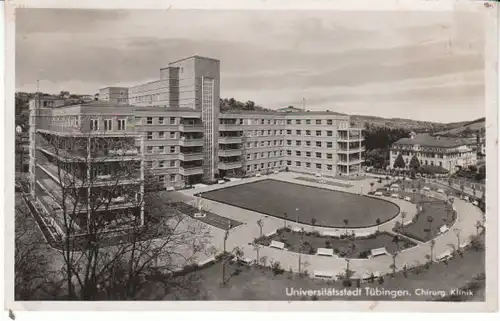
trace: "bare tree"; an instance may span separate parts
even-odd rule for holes
[[[48,134],[40,134],[37,138],[42,151],[38,152],[37,157],[45,173],[38,177],[42,190],[38,191],[38,199],[44,207],[53,209],[43,214],[54,223],[51,228],[54,241],[61,250],[64,263],[61,274],[66,284],[65,291],[68,299],[94,300],[99,299],[134,299],[148,276],[160,272],[166,274],[193,262],[196,255],[204,251],[209,235],[200,224],[192,224],[191,219],[178,207],[167,200],[157,192],[159,182],[151,180],[141,156],[141,151],[136,149],[136,137],[85,135],[68,136]]]

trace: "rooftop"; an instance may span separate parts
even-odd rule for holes
[[[186,57],[169,63],[169,65],[180,62],[185,60],[192,59],[199,59],[210,60],[220,62],[220,60],[212,58],[200,56],[198,55],[194,55],[192,56]]]
[[[467,144],[463,139],[458,138],[440,137],[434,137],[430,135],[426,134],[420,134],[422,135],[417,135],[413,138],[403,138],[395,142],[393,145],[418,145],[430,147],[448,147],[448,148],[460,146]]]

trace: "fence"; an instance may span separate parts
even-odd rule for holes
[[[483,192],[485,191],[485,185],[480,183],[469,181],[471,180],[452,178],[448,178],[450,179],[439,179],[446,184],[451,186],[460,189],[463,184],[464,188],[472,189]]]

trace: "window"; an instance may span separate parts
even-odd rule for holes
[[[170,153],[175,153],[176,149],[175,146],[170,146]]]
[[[270,168],[271,167],[271,163],[267,163],[267,167]]]
[[[263,136],[265,135],[265,131],[263,130],[262,129],[260,135]]]
[[[332,159],[333,155],[331,153],[327,153],[327,159]]]
[[[243,125],[243,119],[239,119],[239,124],[242,125]]]
[[[158,163],[158,167],[160,168],[164,168],[165,166],[165,161],[164,160],[160,160]]]
[[[99,123],[98,119],[91,119],[90,124],[91,130],[99,130]]]
[[[307,119],[306,122],[306,124],[311,124],[311,120],[309,119]]]
[[[268,120],[268,124],[270,125],[271,124],[271,120]]]
[[[315,153],[316,157],[317,158],[321,158],[322,157],[321,152],[317,152]]]
[[[271,146],[271,141],[268,141],[267,144],[267,146]]]
[[[296,166],[300,167],[301,166],[301,162],[300,161],[296,161]]]
[[[153,118],[151,117],[147,117],[147,124],[149,125],[153,124]]]
[[[160,154],[161,152],[163,154],[165,151],[165,147],[163,146],[158,146],[158,150]]]
[[[331,164],[327,164],[327,170],[332,170],[333,168]]]
[[[333,143],[331,142],[327,142],[327,148],[332,148],[333,147]]]
[[[271,152],[268,152],[268,157],[271,157]]]
[[[136,125],[138,125],[142,124],[142,118],[140,117],[136,117],[135,120]]]
[[[258,142],[254,142],[254,147],[258,147]]]
[[[247,171],[250,171],[251,170],[251,166],[249,165],[247,165]]]
[[[170,132],[170,137],[171,139],[175,139],[176,137],[176,133],[174,132]]]
[[[299,125],[301,124],[301,120],[296,120],[296,124]]]
[[[251,160],[251,154],[247,154],[247,160]]]
[[[333,135],[333,131],[327,131],[327,136],[332,136]]]
[[[291,140],[287,140],[287,145],[292,145],[292,141]]]
[[[153,162],[151,161],[146,161],[146,167],[148,168],[152,168],[153,166]]]
[[[264,168],[264,163],[261,163],[260,166],[260,168]]]
[[[301,135],[301,130],[296,130],[296,135]]]
[[[316,121],[316,125],[321,125],[322,124],[322,120],[318,119]]]
[[[296,151],[296,156],[301,156],[301,151]]]
[[[321,136],[321,131],[316,131],[316,136]]]
[[[246,148],[251,148],[251,143],[249,142],[247,142],[246,146],[248,147]]]
[[[311,152],[306,152],[306,157],[311,157]]]
[[[306,130],[306,135],[309,135],[307,136],[311,135],[311,131],[310,130]]]
[[[258,167],[258,165],[256,164],[254,164],[254,169],[257,169]]]
[[[165,175],[159,175],[158,178],[159,183],[160,182],[164,182],[165,180]]]
[[[287,160],[287,165],[291,165],[293,163],[289,160]]]
[[[316,169],[321,169],[322,167],[323,166],[319,163],[316,163]]]
[[[107,132],[108,131],[112,130],[112,119],[104,119],[104,128]]]
[[[441,167],[443,166],[441,160],[439,163],[440,168]]]
[[[264,125],[265,124],[265,120],[263,119],[261,119],[261,124]]]
[[[291,150],[288,150],[286,151],[288,156],[291,156],[292,152]]]
[[[163,123],[164,125],[164,117],[159,117],[158,119],[158,123],[162,125]]]
[[[176,161],[175,160],[171,160],[169,166],[172,167],[176,167]]]
[[[287,120],[287,124],[290,124],[288,125],[292,124],[292,121],[291,120]],[[289,165],[291,165],[290,163]]]
[[[260,157],[263,158],[264,158],[264,152],[261,152]]]
[[[306,146],[311,146],[311,141],[306,141]]]
[[[175,182],[176,178],[176,175],[175,174],[171,174],[170,176],[170,180],[171,182]]]
[[[151,132],[147,132],[147,140],[152,140],[153,138],[153,133]]]
[[[327,120],[327,125],[333,125],[333,121],[330,119]]]
[[[158,132],[158,138],[160,139],[164,139],[165,135],[164,136],[165,132]]]
[[[176,118],[174,117],[170,117],[170,124],[175,124],[176,122]]]
[[[310,162],[306,162],[305,165],[308,169],[309,168],[311,167],[311,163]]]
[[[301,146],[301,141],[299,140],[296,141],[296,146]]]
[[[292,134],[292,130],[287,130],[287,135],[291,135]]]
[[[316,141],[316,147],[321,147],[322,145],[321,141]]]
[[[261,145],[262,147],[265,146],[265,141],[261,141],[260,143],[260,147]]]
[[[122,131],[126,130],[126,126],[127,120],[124,118],[122,118],[117,120],[118,126],[118,130]]]
[[[152,154],[153,152],[153,147],[152,146],[148,146],[147,149],[147,153]]]

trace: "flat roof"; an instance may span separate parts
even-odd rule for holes
[[[202,59],[215,61],[220,62],[220,60],[213,58],[206,57],[198,55],[195,55],[187,57],[174,61],[170,62],[169,65],[180,62],[186,60],[195,58],[196,59]]]

